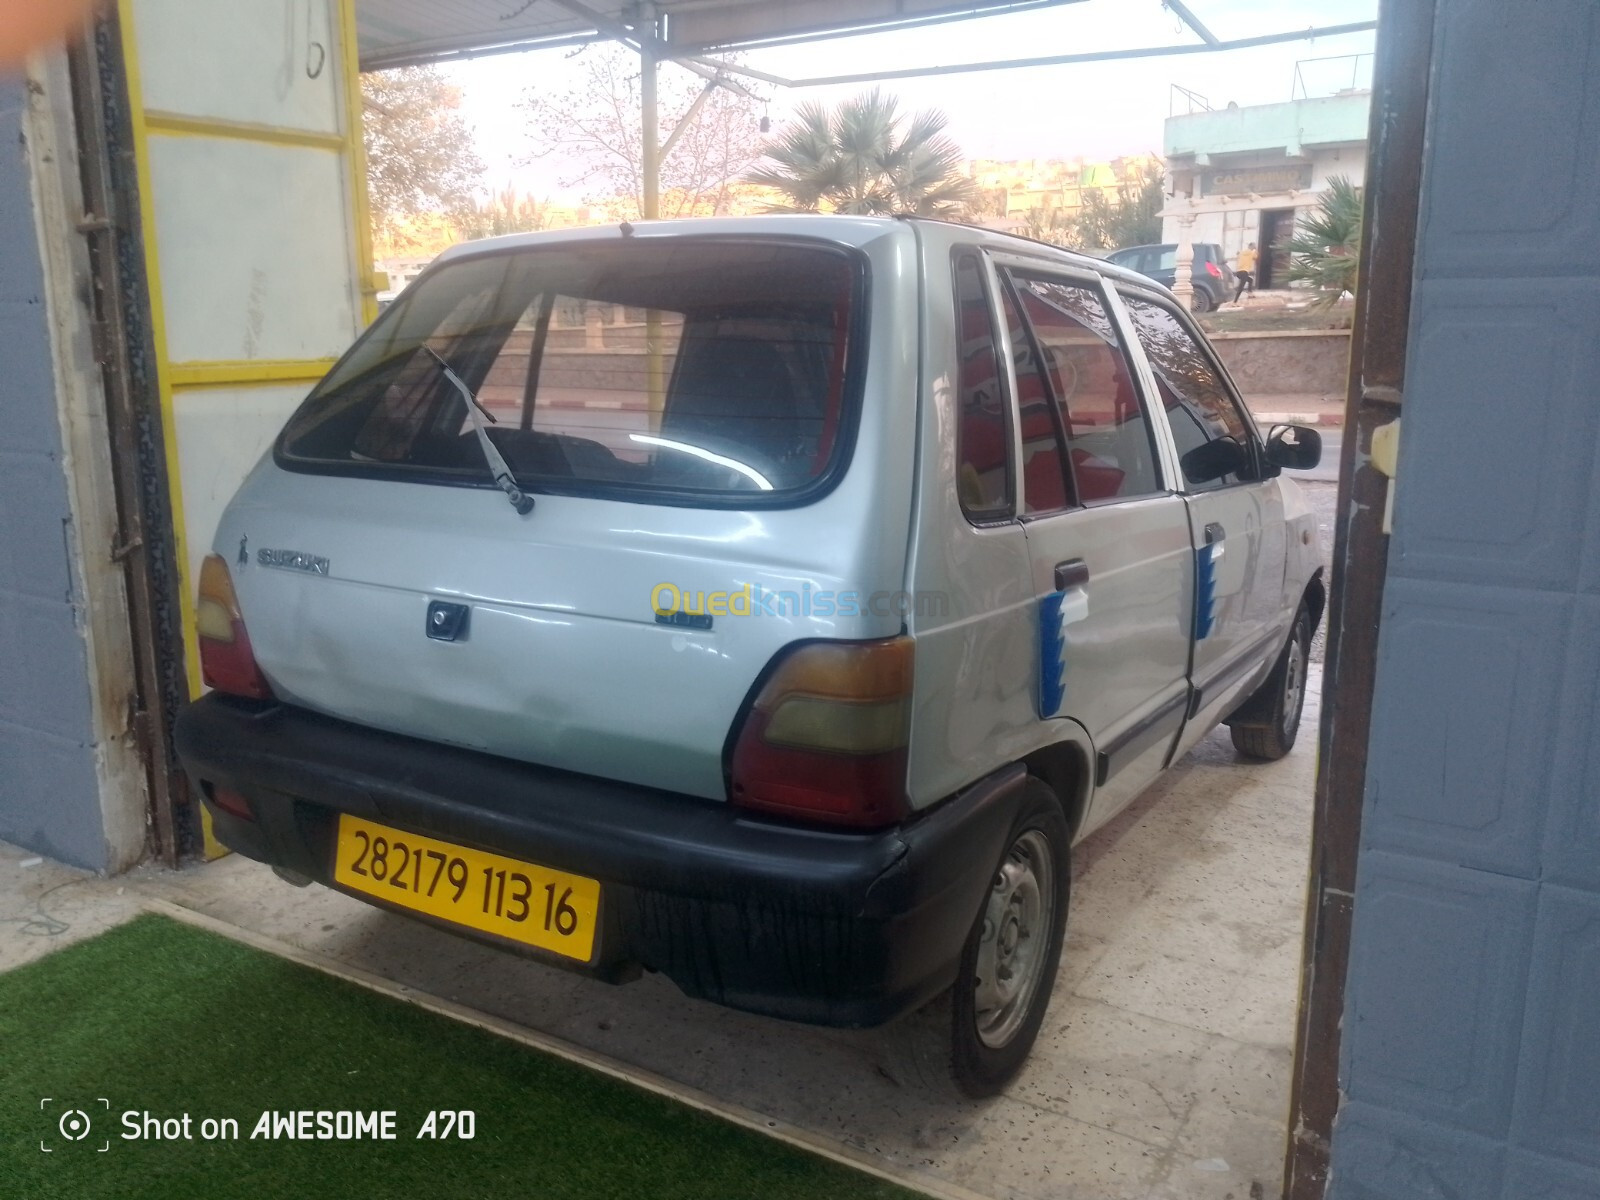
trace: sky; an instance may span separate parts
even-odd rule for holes
[[[1174,84],[1201,94],[1215,108],[1286,101],[1297,95],[1296,64],[1300,62],[1305,95],[1323,95],[1370,79],[1374,33],[1369,32],[1234,51],[925,77],[884,83],[906,110],[938,107],[950,118],[949,132],[970,159],[1083,158],[1094,160],[1161,151],[1163,123],[1172,110]],[[788,79],[1122,48],[1199,43],[1199,39],[1157,0],[1086,0],[1051,9],[749,52],[745,64]],[[573,166],[545,160],[528,166],[526,120],[517,103],[530,88],[561,90],[575,82],[579,65],[570,49],[491,56],[444,67],[463,92],[463,117],[472,128],[490,187],[514,186],[521,192],[563,204],[581,201],[593,186],[563,187]],[[1377,0],[1189,0],[1188,8],[1222,40],[1375,19]],[[766,98],[775,129],[799,102],[815,99],[831,104],[873,85],[867,84],[791,89],[754,84]],[[1306,60],[1365,54],[1359,62]]]

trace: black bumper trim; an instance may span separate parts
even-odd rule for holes
[[[873,834],[822,830],[753,818],[725,804],[552,769],[365,728],[282,704],[262,709],[213,694],[183,709],[176,730],[179,755],[202,796],[219,784],[244,794],[258,816],[252,823],[211,807],[218,837],[237,852],[329,884],[337,814],[347,812],[409,830],[596,878],[602,884],[602,917],[595,962],[585,965],[516,946],[528,956],[618,982],[644,968],[665,973],[687,994],[746,1010],[820,1024],[867,1027],[922,1005],[949,984],[1014,818],[1023,767],[1000,770],[903,825]]]

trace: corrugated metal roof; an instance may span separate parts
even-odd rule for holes
[[[375,69],[500,49],[601,39],[638,20],[639,4],[617,0],[360,0],[356,0],[362,69]],[[731,0],[662,0],[654,7],[665,19],[663,40],[673,53],[688,54],[786,39],[832,36],[868,30],[1055,6],[1079,0]]]

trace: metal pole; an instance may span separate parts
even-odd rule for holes
[[[641,37],[641,125],[642,217],[648,221],[660,218],[660,159],[658,89],[658,61],[653,47],[660,32],[652,12],[646,18],[648,37]],[[662,353],[662,331],[660,313],[652,307],[646,314],[646,377],[651,433],[659,433],[665,403],[665,382]]]
[[[645,45],[640,49],[641,72],[641,152],[642,198],[641,216],[648,220],[659,219],[659,122],[657,78],[658,72],[657,58],[649,46]]]

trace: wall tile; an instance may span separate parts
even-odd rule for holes
[[[32,506],[39,514],[28,519],[6,521],[0,540],[0,591],[12,591],[65,604],[70,602],[70,570],[64,521],[67,508],[66,484],[60,463],[45,455],[19,455],[0,452],[0,513],[26,514]],[[60,515],[55,521],[49,520],[47,514],[52,508]]]
[[[15,593],[0,593],[0,719],[76,742],[92,740],[85,644],[77,627],[74,610],[65,604],[38,600]],[[59,794],[38,796],[36,804],[62,804],[66,799]],[[86,798],[98,806],[97,791]]]
[[[1346,1103],[1339,1111],[1334,1131],[1332,1153],[1333,1165],[1325,1200],[1499,1200],[1503,1163],[1503,1148],[1484,1139],[1359,1103]]]
[[[85,745],[0,720],[0,838],[63,862],[93,870],[106,869],[107,851],[98,806],[98,785],[91,751]]]
[[[5,348],[3,355],[4,370],[0,377],[0,451],[59,455],[61,435],[56,405],[47,329],[42,309],[0,302],[0,346]],[[31,237],[32,227],[23,227],[22,231]],[[1,195],[0,212],[5,212]]]
[[[1556,1162],[1513,1150],[1509,1155],[1502,1200],[1600,1200],[1600,1172],[1593,1171]]]
[[[1387,586],[1379,655],[1382,666],[1375,701],[1363,834],[1365,844],[1528,877],[1537,876],[1545,823],[1543,808],[1552,737],[1551,716],[1557,705],[1572,599],[1555,594],[1392,578]]]
[[[1567,641],[1567,663],[1561,710],[1550,719],[1555,731],[1549,798],[1549,820],[1544,858],[1545,878],[1600,892],[1600,597],[1580,596],[1574,602],[1571,628]]]
[[[1594,313],[1600,310],[1600,280],[1467,282],[1428,280],[1416,292],[1415,332],[1406,375],[1406,405],[1397,488],[1394,538],[1389,561],[1392,575],[1436,577],[1523,587],[1570,587],[1577,577],[1582,539],[1573,527],[1589,508],[1600,399],[1600,342],[1593,337]],[[1578,520],[1549,521],[1557,511]]]
[[[1357,887],[1343,1042],[1345,1091],[1353,1099],[1490,1136],[1504,1136],[1509,1121],[1529,945],[1532,937],[1537,884],[1368,850],[1362,857]]]
[[[1430,97],[1429,148],[1422,221],[1428,271],[1477,275],[1487,279],[1537,274],[1600,273],[1600,153],[1600,7],[1591,0],[1542,0],[1535,4],[1490,0],[1453,0],[1439,6],[1434,49],[1437,66]],[[1559,131],[1558,136],[1537,136],[1540,130]]]
[[[1518,1145],[1600,1169],[1600,895],[1547,885],[1542,890],[1533,950],[1515,1114],[1514,1139]]]

